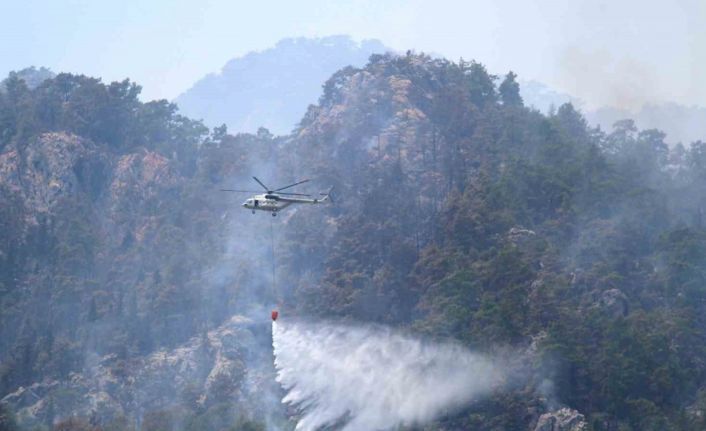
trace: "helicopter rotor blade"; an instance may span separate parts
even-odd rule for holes
[[[270,190],[265,184],[260,181],[257,177],[253,176],[253,179],[259,184],[267,191],[269,192]]]
[[[220,189],[220,191],[234,192],[243,193],[260,193],[260,191],[245,190],[231,189]]]
[[[309,197],[312,195],[310,194],[297,193],[287,192],[278,192],[275,194],[284,195],[301,196],[305,196]]]
[[[274,190],[276,192],[290,188],[300,184],[305,183],[310,181],[310,179],[305,179],[300,181]]]

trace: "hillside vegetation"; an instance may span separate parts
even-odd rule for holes
[[[550,117],[524,108],[512,72],[498,80],[477,63],[453,63],[417,55],[400,56],[373,56],[365,69],[344,69],[327,81],[319,105],[310,109],[291,143],[299,164],[335,183],[343,202],[333,211],[336,229],[323,245],[294,229],[289,234],[295,251],[290,262],[294,300],[303,312],[403,325],[435,337],[452,337],[478,349],[526,345],[537,349],[533,381],[526,387],[473,407],[448,424],[459,429],[521,429],[528,426],[537,405],[565,404],[585,414],[594,429],[699,429],[702,424],[704,368],[704,310],[706,247],[703,219],[706,145],[699,142],[669,150],[659,130],[636,130],[631,121],[618,122],[610,134],[591,129],[571,105],[563,105]],[[323,223],[314,214],[297,213],[289,224],[313,230]]]
[[[285,313],[316,318],[378,322],[434,338],[456,340],[477,351],[523,351],[525,379],[423,429],[454,430],[534,429],[542,414],[566,406],[583,414],[590,430],[698,430],[706,428],[706,321],[706,230],[704,226],[706,143],[668,148],[659,130],[637,130],[631,121],[617,122],[610,134],[589,128],[580,112],[566,104],[548,116],[524,107],[514,73],[496,78],[477,62],[453,62],[410,53],[404,56],[373,55],[364,68],[345,67],[325,82],[319,103],[310,107],[293,134],[276,138],[262,128],[256,135],[229,135],[225,126],[211,130],[176,113],[176,107],[164,101],[140,103],[138,86],[128,81],[106,85],[88,77],[61,74],[30,90],[19,77],[9,79],[0,95],[0,344],[0,397],[15,392],[7,408],[17,410],[33,404],[16,394],[19,387],[39,382],[68,382],[88,367],[90,355],[111,359],[102,363],[117,378],[103,390],[109,396],[125,389],[132,366],[159,349],[177,353],[187,348],[221,352],[217,338],[231,315],[279,300]],[[264,423],[256,409],[234,412],[232,406],[247,406],[246,379],[233,378],[192,387],[190,394],[153,403],[153,411],[131,409],[124,400],[115,400],[126,420],[95,414],[91,426],[150,429],[253,429],[247,414]],[[266,232],[271,221],[247,214],[224,216],[241,210],[216,191],[264,170],[273,184],[309,175],[322,187],[335,185],[336,206],[290,210],[276,219],[278,291],[273,293],[262,275],[270,265]],[[39,427],[65,420],[73,410],[60,408],[55,391],[28,421]],[[249,366],[246,353],[231,355],[232,376]]]

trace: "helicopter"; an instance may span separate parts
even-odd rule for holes
[[[327,191],[319,194],[324,198],[312,198],[311,194],[288,192],[282,191],[290,188],[310,181],[308,178],[286,186],[275,189],[271,189],[256,177],[252,177],[265,191],[265,193],[260,193],[249,198],[242,203],[243,207],[251,210],[254,215],[257,210],[271,212],[272,216],[276,216],[278,212],[293,204],[316,204],[323,203],[327,201],[333,201],[331,197],[332,187]],[[221,191],[244,193],[259,193],[259,191],[231,189],[221,189]]]

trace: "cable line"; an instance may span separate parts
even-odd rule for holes
[[[274,229],[274,218],[271,218],[271,227],[270,231],[271,235],[271,244],[272,266],[272,293],[273,297],[276,297],[276,283],[275,260],[275,252]]]

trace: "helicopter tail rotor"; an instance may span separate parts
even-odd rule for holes
[[[325,192],[323,192],[319,194],[325,197],[319,202],[331,201],[330,202],[335,204],[332,194],[334,187],[332,186]]]

